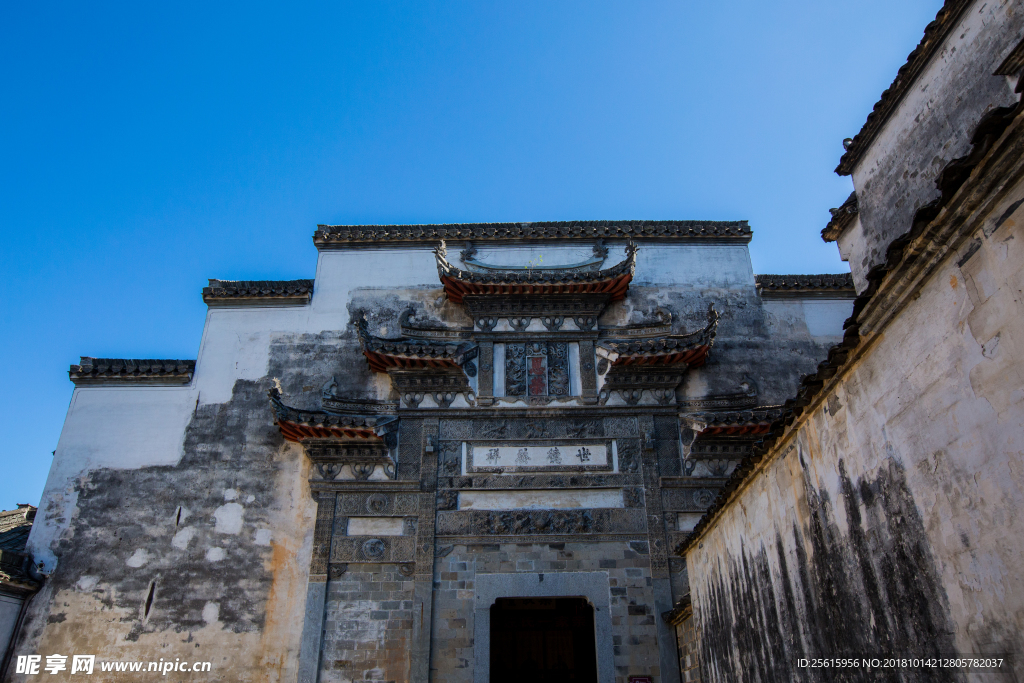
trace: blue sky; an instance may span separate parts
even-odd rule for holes
[[[195,359],[206,312],[199,293],[207,279],[282,279],[313,277],[316,257],[311,238],[316,223],[403,223],[606,219],[748,219],[755,233],[751,251],[755,272],[840,272],[848,270],[818,233],[852,187],[832,172],[842,152],[841,139],[854,135],[942,3],[938,0],[667,2],[417,2],[285,4],[258,3],[4,3],[0,8],[0,213],[2,263],[0,321],[8,380],[0,401],[9,428],[1,443],[0,508],[38,502],[72,391],[66,368],[80,356]]]

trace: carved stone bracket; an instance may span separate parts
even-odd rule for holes
[[[401,398],[404,407],[415,408],[429,395],[437,408],[448,408],[459,395],[463,396],[468,404],[472,405],[475,398],[464,370],[452,369],[438,369],[414,371],[392,370],[389,374],[393,387]]]
[[[314,476],[309,481],[319,483],[348,480],[396,479],[396,466],[383,439],[359,439],[347,440],[325,439],[307,439],[302,442],[306,455],[312,462]]]

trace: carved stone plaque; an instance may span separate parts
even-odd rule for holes
[[[468,473],[483,472],[564,471],[613,471],[612,448],[610,441],[553,440],[549,442],[479,442],[467,444],[467,458],[466,469]]]

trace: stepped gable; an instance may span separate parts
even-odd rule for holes
[[[466,295],[519,295],[606,294],[611,302],[624,299],[635,271],[637,247],[631,240],[626,246],[626,259],[610,268],[601,270],[584,270],[551,268],[539,269],[527,268],[474,272],[457,268],[448,261],[446,244],[443,239],[435,251],[439,277],[450,301],[461,304]]]
[[[204,302],[210,305],[223,304],[265,303],[304,304],[310,302],[315,280],[307,279],[276,281],[230,281],[210,279],[209,286],[203,288],[202,294]]]
[[[466,361],[475,356],[477,349],[476,343],[468,341],[459,343],[416,339],[386,339],[370,335],[366,319],[360,319],[357,324],[362,350],[374,372],[385,372],[390,368],[408,369],[431,368],[458,368]]]
[[[494,242],[516,242],[579,239],[588,239],[715,240],[750,242],[752,232],[747,221],[661,221],[624,220],[620,221],[567,221],[545,222],[402,225],[319,225],[312,239],[319,249],[343,248],[364,245],[435,244],[440,240]]]
[[[79,364],[70,366],[69,377],[75,385],[115,384],[176,385],[185,385],[191,382],[195,368],[195,360],[111,359],[88,357],[81,357]]]
[[[639,365],[684,363],[690,367],[698,367],[704,364],[713,345],[720,316],[712,304],[708,307],[708,323],[702,330],[682,335],[665,335],[651,338],[622,340],[604,339],[597,342],[598,347],[607,351],[613,367]]]

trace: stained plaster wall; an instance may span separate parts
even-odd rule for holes
[[[794,668],[798,657],[901,653],[923,656],[945,653],[1013,653],[1012,674],[985,675],[984,680],[1021,680],[1024,672],[1024,580],[1019,570],[1024,560],[1024,397],[1019,340],[1024,338],[1024,211],[1020,207],[1024,186],[1018,186],[995,208],[977,237],[981,248],[952,253],[923,288],[821,404],[811,405],[811,416],[749,482],[687,554],[705,681],[758,680],[762,681],[831,680],[831,671]],[[894,680],[962,680],[951,670],[908,669],[880,674]],[[879,680],[877,672],[850,674],[850,680]]]
[[[266,393],[277,381],[293,406],[316,409],[321,386],[337,374],[342,395],[387,399],[389,383],[368,371],[349,320],[365,310],[381,335],[395,336],[399,314],[411,303],[425,317],[461,325],[469,323],[464,314],[442,297],[432,253],[425,247],[321,252],[311,304],[292,307],[213,307],[208,313],[192,384],[184,387],[79,387],[75,391],[28,547],[52,575],[29,611],[18,653],[96,654],[100,659],[152,660],[174,658],[213,662],[215,679],[247,681],[295,680],[315,513],[307,482],[308,466],[299,446],[285,443],[273,424]],[[641,285],[608,315],[617,324],[640,321],[664,302],[674,309],[681,332],[702,327],[707,303],[714,300],[725,315],[717,355],[738,344],[746,355],[758,345],[741,340],[756,330],[764,340],[764,325],[745,246],[641,244],[637,281],[670,283],[676,294]],[[791,391],[798,375],[769,353],[763,359],[781,364],[748,373],[770,392],[776,373],[788,384],[778,395]],[[400,681],[389,644],[368,633],[359,649],[378,651],[393,664],[367,669]],[[344,681],[345,643],[330,641],[324,652],[328,675]],[[333,591],[327,615],[342,622],[371,604],[344,607],[348,599]],[[793,342],[808,371],[823,351],[819,343],[801,337]],[[691,395],[718,388],[732,392],[746,375],[736,376],[690,388]],[[383,604],[406,601],[386,590],[370,612],[395,612]],[[554,263],[572,257],[546,245],[534,249]],[[621,647],[635,646],[642,660],[644,639],[629,630]],[[419,464],[399,463],[399,477],[417,476]],[[729,332],[730,319],[743,321]],[[612,261],[622,245],[612,245]]]
[[[873,266],[885,261],[885,252],[890,243],[909,229],[915,210],[939,196],[934,182],[948,162],[967,153],[970,147],[970,136],[984,113],[997,107],[1013,104],[1017,99],[1007,77],[992,75],[1024,34],[1024,10],[1016,0],[978,0],[965,10],[958,23],[914,83],[854,168],[852,176],[859,203],[859,221],[846,230],[840,241],[841,253],[849,261],[858,292],[866,287],[866,274]]]

